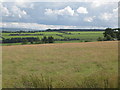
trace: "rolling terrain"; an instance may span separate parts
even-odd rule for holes
[[[75,42],[73,43],[77,42],[75,43],[80,42],[88,42],[97,41],[98,37],[104,38],[102,37],[104,37],[103,34],[104,31],[54,31],[48,32],[50,31],[46,31],[44,32],[36,32],[20,33],[15,32],[11,33],[4,33],[4,31],[1,35],[1,36],[0,40],[4,39],[13,38],[25,38],[29,37],[38,38],[41,40],[44,36],[48,37],[51,36],[53,37],[55,41],[54,43],[60,43],[71,42],[69,43]],[[19,45],[22,43],[4,43],[1,45]]]

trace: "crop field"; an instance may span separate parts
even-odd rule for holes
[[[56,32],[55,31],[53,32],[42,32],[28,33],[2,33],[2,37],[5,38],[12,38],[27,37],[39,37],[40,39],[44,37],[45,36],[53,36],[55,40],[56,39],[63,39],[67,38],[72,39],[76,39],[85,40],[83,41],[87,40],[92,41],[96,41],[98,37],[103,37],[103,31],[69,31],[71,32],[67,31],[61,32],[60,31]],[[15,35],[18,34],[20,35]]]
[[[71,43],[60,43],[44,44],[28,45],[6,46],[2,46],[2,76],[2,82],[3,88],[12,87],[37,88],[45,88],[43,87],[50,88],[101,88],[114,88],[118,87],[117,82],[118,84],[118,41],[103,41],[99,42],[91,42]],[[71,32],[75,34],[77,33],[75,32]],[[102,35],[100,32],[98,35]],[[94,38],[97,35],[95,34]],[[85,34],[84,31],[83,34]]]

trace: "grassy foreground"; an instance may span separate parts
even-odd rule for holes
[[[102,42],[92,42],[72,43],[65,43],[53,44],[27,45],[7,46],[2,46],[2,60],[3,65],[2,70],[3,70],[2,75],[3,81],[2,79],[3,88],[9,87],[22,87],[29,88],[33,87],[60,88],[71,88],[88,88],[101,87],[103,88],[110,87],[114,88],[117,87],[117,82],[118,76],[117,78],[118,72],[118,42],[116,41],[106,41]]]

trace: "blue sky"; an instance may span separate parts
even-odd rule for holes
[[[118,3],[116,2],[18,2],[14,1],[16,2],[6,2],[0,3],[0,7],[1,11],[0,10],[0,15],[2,18],[2,22],[0,22],[0,26],[9,27],[21,27],[37,29],[57,28],[100,28],[113,27],[111,28],[117,27],[118,23]]]

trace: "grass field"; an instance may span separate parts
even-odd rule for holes
[[[2,33],[2,37],[7,38],[11,38],[26,37],[39,37],[40,39],[44,37],[45,36],[53,36],[55,40],[56,39],[73,38],[77,38],[83,40],[85,40],[96,41],[98,37],[103,37],[103,31],[70,31],[72,32],[63,31],[66,33],[58,32],[42,32],[28,33],[20,33],[23,34],[28,34],[30,35],[22,36],[10,36],[10,34],[20,34],[18,33]],[[43,34],[41,35],[32,35],[34,34]],[[72,34],[67,34],[70,33]],[[61,35],[63,36],[58,36]]]
[[[2,79],[3,88],[8,87],[48,87],[63,88],[68,87],[75,88],[82,87],[86,88],[101,87],[103,88],[108,87],[117,87],[117,82],[118,76],[117,78],[118,72],[118,42],[116,41],[106,41],[102,42],[91,42],[71,43],[44,44],[28,45],[7,46],[2,46],[2,63],[3,63],[2,67],[3,73],[2,71],[3,81]]]

